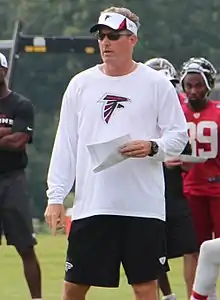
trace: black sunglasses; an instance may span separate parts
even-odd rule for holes
[[[111,32],[106,34],[101,32],[97,32],[96,35],[97,39],[101,41],[105,39],[103,38],[107,37],[109,40],[114,41],[119,40],[121,36],[130,36],[133,34],[118,32]]]

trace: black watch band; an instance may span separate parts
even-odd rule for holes
[[[159,150],[159,146],[158,145],[155,141],[151,141],[151,151],[149,155],[151,157],[152,157],[157,154]]]

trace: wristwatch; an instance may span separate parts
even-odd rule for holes
[[[159,146],[158,145],[155,141],[151,141],[151,151],[149,155],[151,157],[152,157],[157,154],[159,150]]]

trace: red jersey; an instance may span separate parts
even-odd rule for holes
[[[183,109],[188,123],[189,133],[192,149],[192,155],[202,157],[208,160],[204,163],[195,164],[191,170],[184,175],[184,191],[192,195],[216,196],[220,196],[220,102],[214,101],[209,101],[206,107],[200,112],[194,112],[189,108],[187,104],[183,105]]]
[[[187,98],[185,94],[183,93],[178,93],[179,100],[181,105],[185,105],[183,104],[187,103]]]

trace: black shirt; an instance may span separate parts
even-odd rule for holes
[[[179,166],[171,168],[168,168],[164,166],[165,188],[166,208],[166,212],[168,216],[176,216],[189,214],[189,207],[186,199],[184,195],[183,190],[182,170]],[[191,146],[188,142],[185,148],[182,153],[182,154],[191,155],[192,151]]]
[[[0,127],[12,127],[12,133],[21,132],[25,133],[30,136],[29,143],[33,142],[32,141],[33,130],[34,122],[34,109],[32,103],[27,99],[23,96],[15,92],[11,92],[7,97],[0,99]],[[19,150],[1,149],[0,147],[0,174],[2,174],[26,168],[28,161],[27,155],[25,150]]]
[[[188,204],[183,192],[183,186],[182,177],[181,173],[182,171],[180,167],[168,168],[164,166],[165,188],[166,208],[166,212],[168,216],[175,216],[188,214],[189,211]]]

